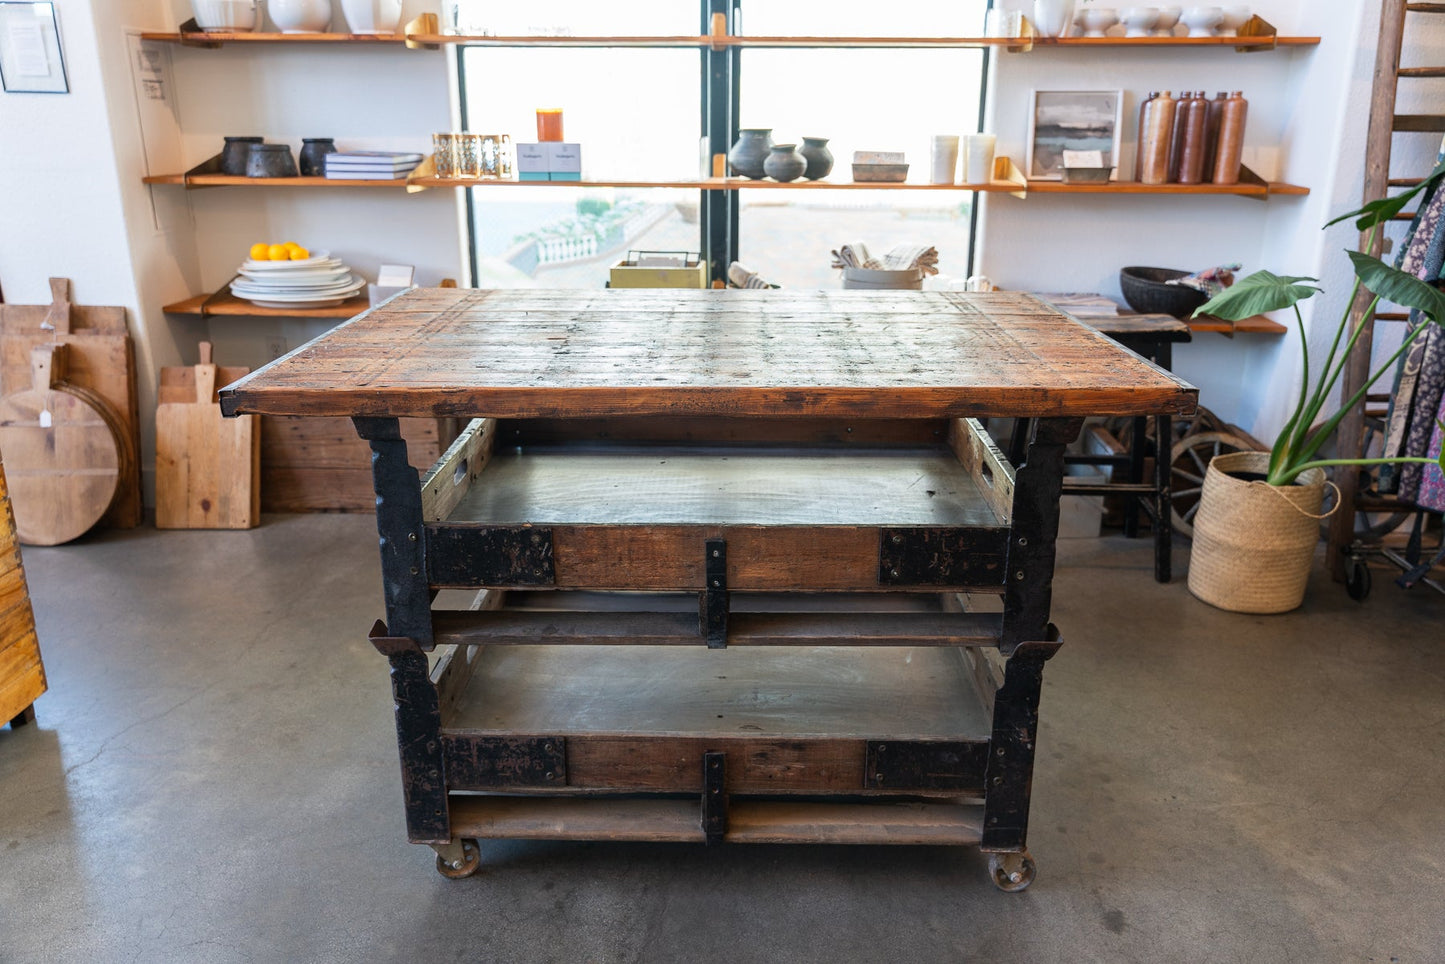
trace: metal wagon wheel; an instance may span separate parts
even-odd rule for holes
[[[1171,509],[1171,521],[1175,532],[1192,537],[1192,521],[1198,509],[1204,478],[1209,462],[1219,455],[1243,451],[1258,451],[1259,447],[1253,439],[1230,431],[1191,431],[1175,443],[1171,451],[1170,471]]]

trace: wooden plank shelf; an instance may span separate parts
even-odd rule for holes
[[[244,176],[215,174],[168,174],[145,176],[143,183],[153,185],[182,185],[188,188],[223,187],[227,186],[244,187],[334,188],[404,188],[408,186],[407,178],[354,180],[342,179],[331,179],[315,176],[301,177],[253,178]]]
[[[519,839],[704,843],[697,800],[610,798],[606,797],[533,799],[499,796],[452,794],[449,807],[454,834],[482,839]],[[755,801],[737,797],[730,806],[725,840],[732,843],[809,843],[961,846],[977,844],[981,838],[981,814],[978,808],[945,803],[846,803]]]
[[[1158,195],[1173,196],[1237,196],[1263,199],[1272,196],[1303,196],[1309,193],[1309,188],[1281,182],[1267,182],[1259,183],[1242,181],[1232,185],[1206,184],[1145,184],[1133,181],[1116,181],[1088,184],[1065,184],[1061,181],[1043,180],[1029,180],[1026,187],[1029,193],[1048,194]]]
[[[1006,181],[995,181],[979,184],[936,184],[909,182],[804,181],[782,182],[741,178],[711,178],[691,180],[620,180],[602,179],[558,182],[540,181],[449,179],[423,177],[413,179],[409,186],[431,188],[465,187],[472,188],[501,186],[555,188],[624,188],[641,189],[650,188],[708,190],[779,189],[796,190],[897,190],[995,192],[1016,192],[1022,190],[1020,185]]]
[[[168,314],[192,315],[206,317],[270,317],[347,319],[368,310],[370,300],[364,295],[351,298],[340,305],[322,308],[277,308],[263,307],[236,297],[226,290],[210,295],[200,295],[164,306],[162,310]]]

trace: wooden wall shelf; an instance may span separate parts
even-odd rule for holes
[[[369,298],[365,295],[351,298],[339,306],[323,308],[287,308],[283,309],[262,307],[236,297],[224,289],[212,295],[201,295],[164,306],[164,313],[208,317],[273,317],[347,319],[369,309]]]
[[[756,36],[727,34],[724,18],[714,17],[712,33],[704,35],[658,36],[626,36],[458,35],[441,33],[437,14],[424,14],[407,23],[402,33],[386,36],[333,33],[295,34],[200,31],[194,19],[183,22],[175,33],[155,32],[142,34],[142,39],[215,49],[227,43],[335,44],[340,43],[401,44],[414,49],[432,49],[455,45],[498,47],[562,47],[701,48],[844,49],[971,49],[1002,48],[1011,52],[1027,52],[1036,48],[1134,48],[1153,47],[1252,50],[1318,45],[1319,37],[1280,37],[1273,26],[1257,16],[1242,28],[1242,35],[1231,37],[1058,38],[1037,36],[1025,18],[1022,37]]]
[[[168,174],[147,176],[143,179],[144,183],[154,185],[182,185],[188,188],[198,188],[232,186],[247,187],[369,188],[404,188],[409,184],[406,178],[363,180],[330,179],[323,177],[252,178],[244,176],[213,174]]]

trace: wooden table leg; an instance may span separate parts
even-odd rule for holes
[[[21,727],[36,721],[36,713],[33,704],[24,709],[16,716],[9,721],[10,725],[13,729]]]

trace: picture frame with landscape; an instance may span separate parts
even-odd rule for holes
[[[1110,180],[1118,178],[1122,128],[1123,90],[1036,90],[1032,90],[1025,169],[1027,178],[1035,180],[1062,180],[1064,151],[1100,151],[1104,166],[1114,167]]]

